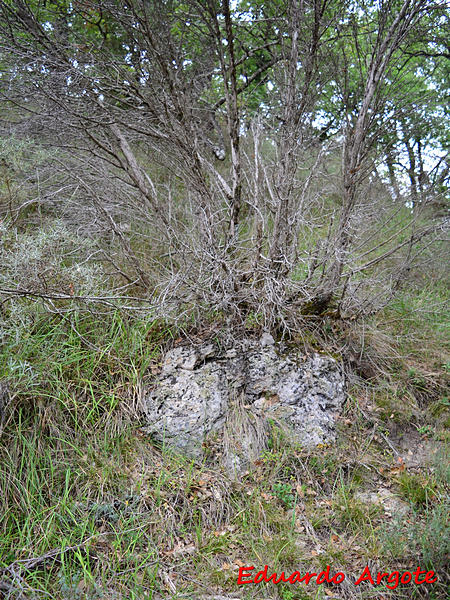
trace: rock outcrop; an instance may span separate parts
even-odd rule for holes
[[[146,395],[144,404],[148,421],[148,430],[159,442],[175,449],[190,457],[199,458],[212,449],[217,450],[227,470],[237,473],[247,468],[250,462],[258,457],[267,445],[272,423],[289,430],[294,440],[305,447],[311,447],[321,443],[328,443],[334,441],[334,423],[344,401],[344,379],[340,366],[333,358],[317,354],[307,355],[283,351],[274,342],[270,335],[265,334],[259,342],[245,341],[228,350],[221,351],[212,344],[195,347],[178,347],[166,353],[161,372],[155,385]]]

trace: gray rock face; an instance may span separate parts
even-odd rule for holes
[[[315,354],[309,356],[293,353],[283,354],[267,333],[259,342],[246,341],[227,351],[221,352],[212,345],[196,347],[178,347],[166,354],[162,370],[155,386],[146,396],[144,404],[148,421],[148,430],[159,441],[193,458],[201,458],[209,439],[218,445],[222,460],[228,470],[238,472],[247,467],[250,461],[256,459],[267,444],[270,421],[290,430],[295,440],[306,448],[334,440],[334,422],[341,409],[345,396],[343,375],[337,362],[332,358]]]

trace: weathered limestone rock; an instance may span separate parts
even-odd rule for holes
[[[229,350],[220,351],[211,344],[198,347],[178,347],[167,353],[157,383],[144,399],[148,422],[148,429],[158,441],[176,449],[191,457],[200,458],[208,441],[217,442],[222,450],[222,461],[229,470],[238,472],[247,467],[249,462],[257,458],[266,445],[269,433],[269,421],[291,430],[294,439],[307,448],[334,440],[334,423],[344,400],[344,379],[339,365],[334,359],[316,354],[307,356],[296,353],[282,353],[270,335],[265,334],[259,342],[246,341]]]
[[[400,517],[405,517],[411,510],[410,506],[391,491],[386,488],[380,487],[377,491],[367,492],[362,491],[355,493],[355,499],[366,505],[370,504],[382,507],[386,515],[392,516],[393,515]]]

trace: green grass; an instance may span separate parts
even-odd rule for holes
[[[423,505],[428,505],[436,494],[434,481],[430,479],[426,479],[417,474],[411,474],[408,472],[402,472],[399,477],[399,481],[400,493],[415,506],[419,507]]]
[[[50,590],[53,598],[64,597],[63,590],[68,588],[85,598],[107,584],[102,563],[90,550],[100,542],[109,544],[116,559],[109,563],[111,571],[138,566],[156,554],[148,536],[144,547],[140,509],[137,505],[130,509],[127,468],[130,453],[135,445],[135,435],[131,429],[133,420],[137,418],[137,396],[142,375],[158,360],[161,342],[170,340],[171,331],[151,318],[128,321],[118,313],[109,313],[100,321],[81,314],[72,315],[70,321],[44,315],[19,339],[12,339],[2,348],[2,377],[10,382],[12,400],[3,426],[0,477],[2,516],[0,532],[0,566],[18,564],[21,578],[26,571],[26,585],[34,589]],[[58,557],[40,568],[27,568],[27,559],[44,555],[59,548]],[[82,587],[90,591],[81,593]]]

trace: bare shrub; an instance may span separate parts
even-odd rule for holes
[[[444,4],[407,0],[397,7],[388,2],[364,16],[365,33],[355,26],[356,13],[341,19],[346,3],[338,1],[268,3],[267,7],[250,6],[246,15],[233,9],[229,1],[170,3],[122,2],[74,3],[65,9],[53,5],[37,8],[20,1],[0,4],[3,24],[0,28],[8,85],[4,93],[12,106],[29,109],[28,127],[51,147],[63,150],[53,163],[64,183],[63,216],[94,236],[104,235],[102,253],[124,286],[138,288],[166,314],[177,316],[188,311],[218,310],[236,324],[253,317],[264,328],[296,329],[308,318],[330,314],[359,317],[372,313],[388,302],[426,247],[442,235],[444,218],[428,213],[429,193],[409,209],[404,199],[393,199],[376,171],[384,153],[376,139],[389,126],[388,96],[384,78],[403,76],[402,54],[422,43],[440,13]],[[342,99],[341,113],[330,121],[335,134],[324,140],[314,121],[321,111],[321,92],[332,80]],[[414,98],[411,94],[402,110],[412,110]],[[270,79],[273,94],[260,84]],[[351,60],[360,66],[354,75]],[[330,58],[330,43],[337,47]]]

